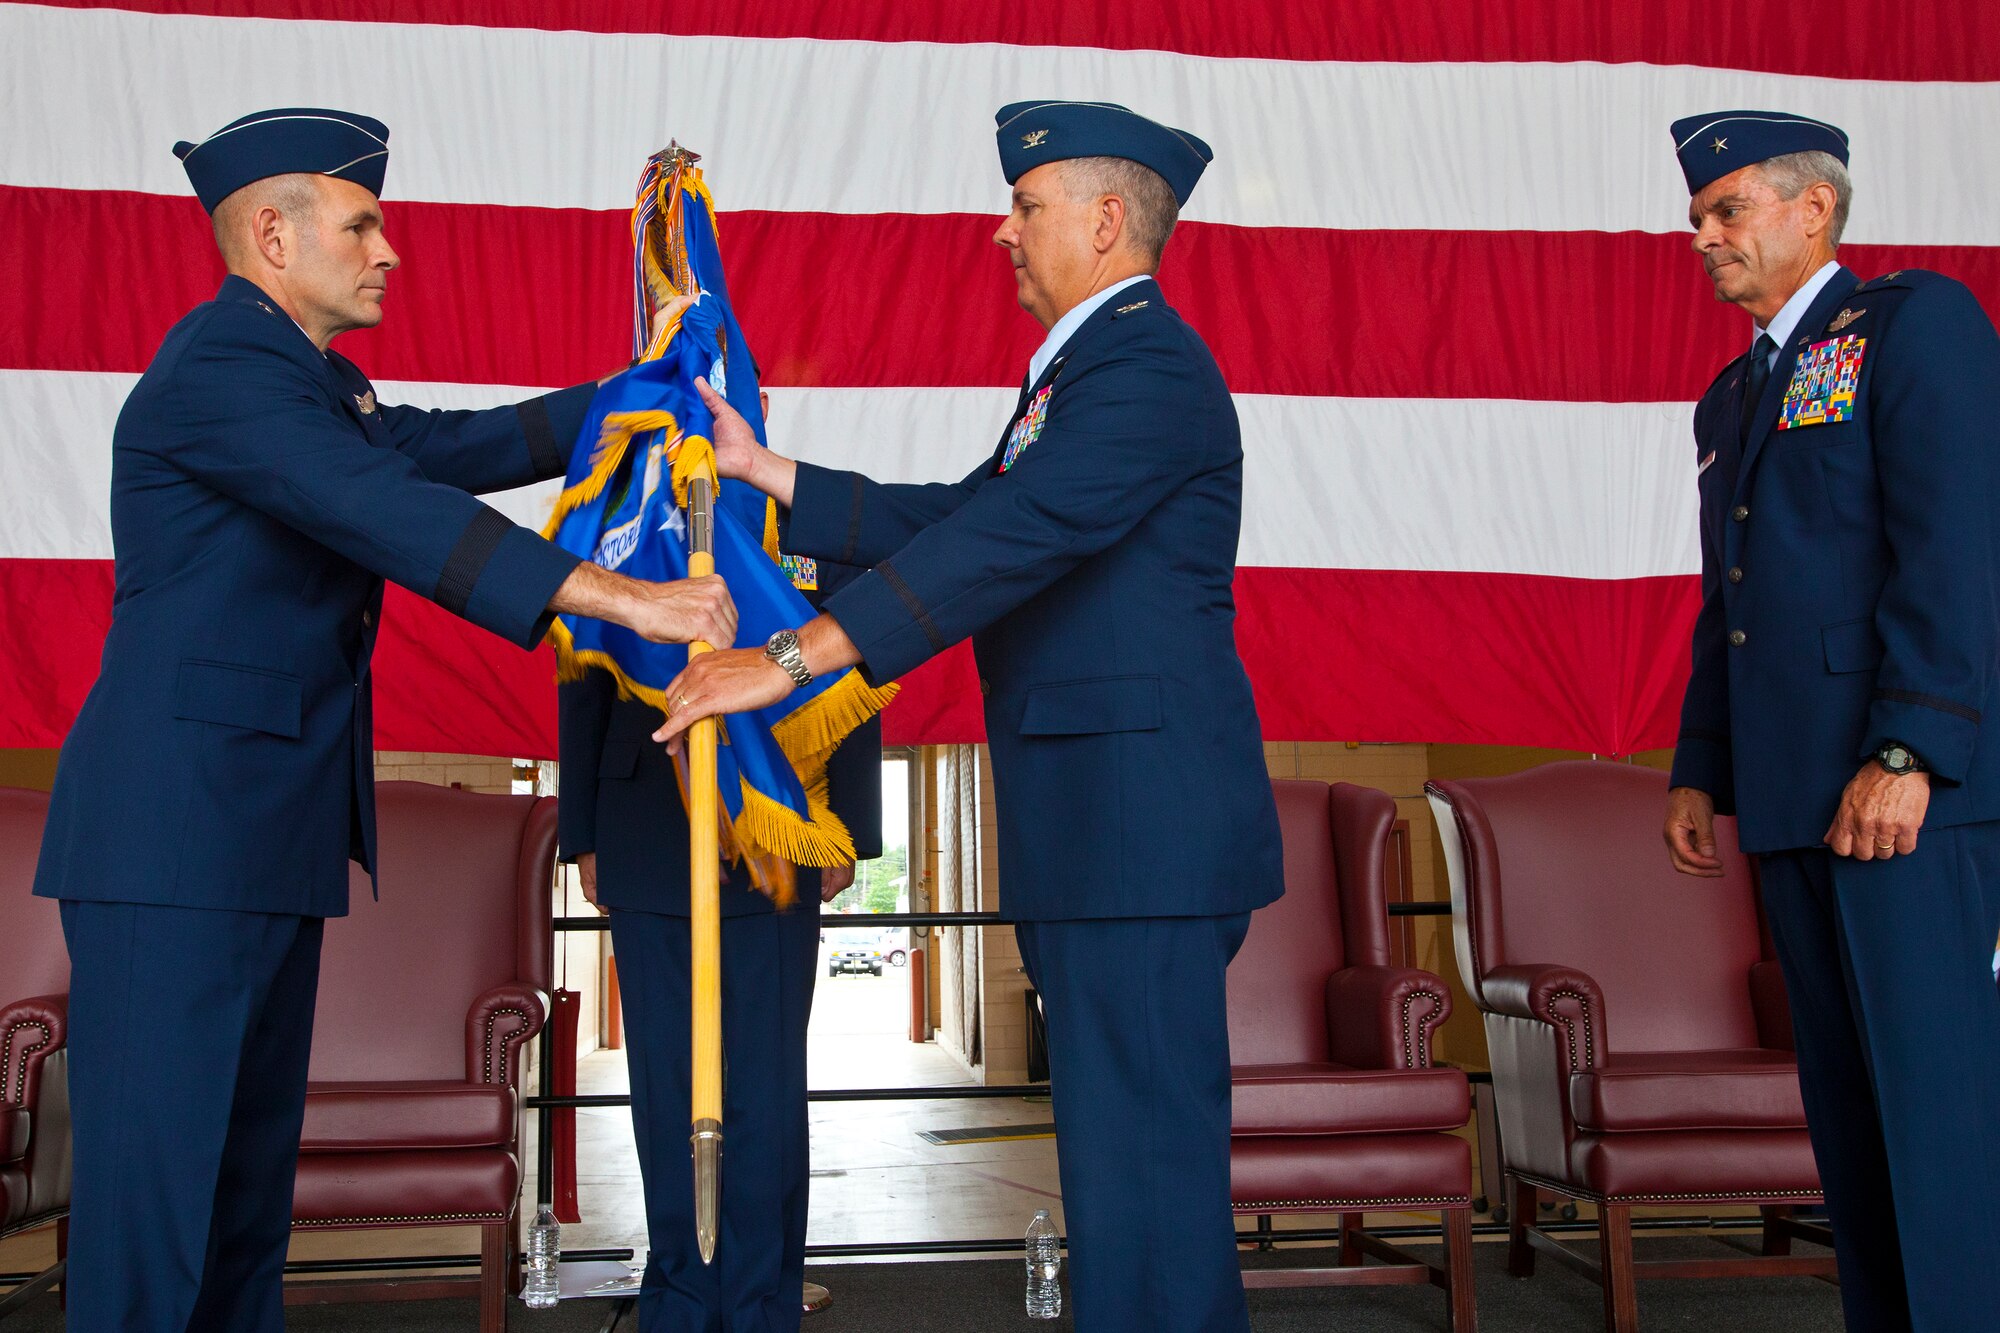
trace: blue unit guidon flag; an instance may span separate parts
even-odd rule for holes
[[[631,577],[661,582],[688,576],[686,482],[713,454],[713,420],[693,385],[702,376],[765,437],[755,369],[728,300],[711,196],[691,154],[672,147],[648,160],[632,215],[638,364],[600,387],[576,441],[566,481],[544,534],[568,551]],[[723,718],[717,768],[725,854],[746,861],[758,885],[785,906],[791,898],[790,865],[826,866],[853,860],[853,837],[826,805],[826,763],[835,745],[892,699],[896,687],[873,688],[855,671],[845,670],[816,678],[773,708]],[[775,512],[762,495],[739,483],[722,484],[715,505],[715,570],[726,580],[739,612],[738,646],[760,646],[777,630],[798,627],[814,614],[777,558]],[[649,643],[622,625],[564,614],[550,631],[563,680],[600,668],[613,674],[621,693],[666,711],[664,688],[687,664],[686,646]],[[668,307],[683,296],[694,301],[676,314]]]

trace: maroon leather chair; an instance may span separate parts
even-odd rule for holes
[[[1668,790],[1666,774],[1629,764],[1566,761],[1507,777],[1428,783],[1451,879],[1457,961],[1471,997],[1484,1014],[1510,1192],[1510,1271],[1528,1276],[1537,1247],[1588,1274],[1603,1287],[1607,1328],[1626,1333],[1637,1328],[1636,1278],[1833,1272],[1831,1259],[1788,1256],[1791,1236],[1826,1234],[1791,1221],[1792,1207],[1820,1200],[1820,1184],[1806,1131],[1783,985],[1761,919],[1748,859],[1737,850],[1733,820],[1718,821],[1717,838],[1728,873],[1718,880],[1683,876],[1671,868],[1661,835]],[[1630,1222],[1634,1205],[1760,1205],[1765,1211],[1765,1259],[1634,1263]],[[1534,1226],[1537,1189],[1594,1203],[1599,1209],[1600,1260],[1588,1259]]]
[[[0,787],[0,1238],[56,1222],[59,1265],[14,1292],[0,1312],[48,1287],[59,1278],[70,1189],[71,1151],[65,1041],[69,963],[57,902],[31,896],[48,803],[47,793]]]
[[[514,1222],[522,1175],[518,1152],[523,1048],[543,1027],[552,979],[551,895],[556,839],[555,799],[475,794],[426,784],[394,782],[378,786],[380,898],[372,899],[366,875],[354,872],[350,916],[327,922],[293,1218],[298,1228],[333,1229],[477,1224],[483,1231],[481,1275],[482,1331],[505,1328],[506,1295],[518,1286]],[[428,1281],[396,1289],[373,1283],[362,1295],[434,1296],[440,1284]],[[288,1293],[295,1300],[326,1300],[355,1294],[302,1283]]]
[[[1247,1271],[1247,1286],[1430,1282],[1445,1289],[1450,1327],[1468,1333],[1476,1327],[1471,1264],[1471,1162],[1468,1142],[1452,1133],[1469,1118],[1469,1084],[1459,1069],[1433,1067],[1430,1037],[1451,1011],[1448,988],[1429,972],[1390,966],[1385,857],[1396,811],[1387,794],[1347,784],[1281,780],[1273,782],[1284,849],[1286,894],[1254,914],[1248,934],[1227,975],[1233,1087],[1232,1196],[1236,1213],[1258,1216],[1262,1235],[1276,1213],[1339,1213],[1341,1267]],[[1428,1264],[1362,1230],[1363,1214],[1369,1211],[1438,1210],[1448,1239],[1445,1263]],[[1364,1253],[1388,1261],[1390,1267],[1362,1267]]]

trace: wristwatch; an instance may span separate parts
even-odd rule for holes
[[[792,679],[796,687],[805,687],[815,678],[805,664],[798,636],[793,630],[780,630],[769,638],[764,650],[764,655],[783,669]]]
[[[1889,774],[1900,776],[1915,772],[1927,771],[1925,765],[1917,754],[1899,741],[1887,740],[1875,753],[1874,757]]]

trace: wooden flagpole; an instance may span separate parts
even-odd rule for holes
[[[697,1240],[703,1264],[712,1263],[719,1231],[719,1197],[722,1142],[722,1078],[718,788],[716,772],[718,720],[705,717],[688,732],[689,818],[691,831],[690,904],[693,1056],[691,1122]],[[715,475],[711,468],[689,480],[689,573],[692,578],[715,573],[713,556]],[[689,659],[714,650],[713,645],[697,641],[689,647]]]

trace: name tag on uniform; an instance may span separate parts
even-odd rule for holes
[[[1000,474],[1009,471],[1024,450],[1038,438],[1045,422],[1053,388],[1052,384],[1042,388],[1030,402],[1025,413],[1013,426],[999,468]]]
[[[1776,429],[1781,430],[1844,422],[1852,417],[1867,339],[1857,335],[1848,335],[1813,344],[1801,353],[1784,398]]]

